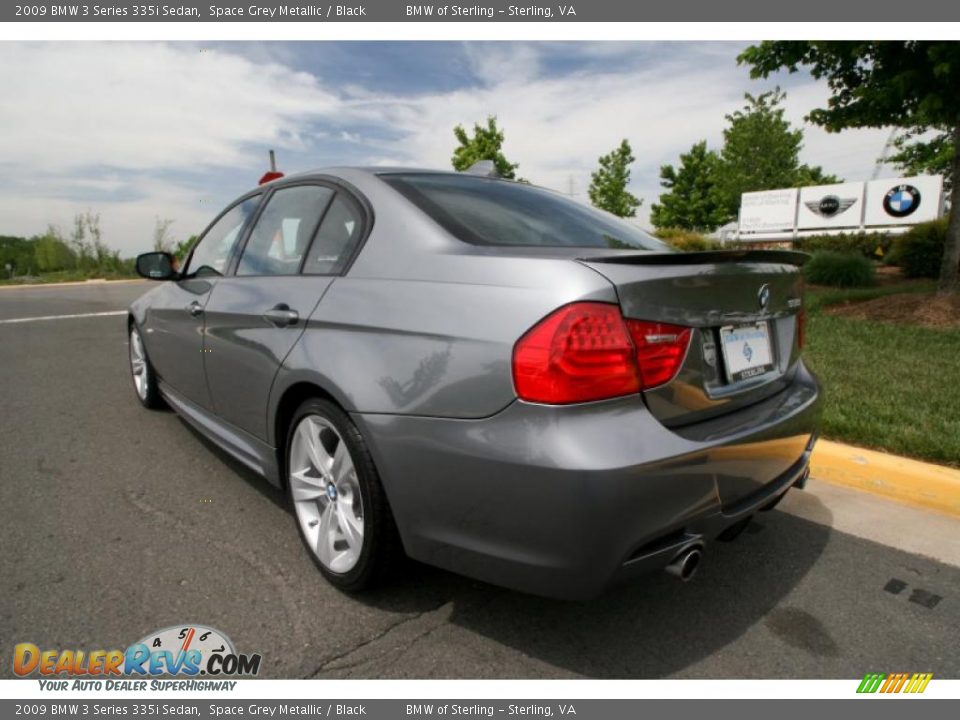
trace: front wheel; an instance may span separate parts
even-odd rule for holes
[[[140,332],[136,325],[131,323],[129,341],[129,356],[131,376],[137,397],[144,406],[150,409],[157,409],[162,407],[164,403],[160,395],[155,374],[147,356]]]
[[[288,492],[302,539],[312,558],[326,579],[338,588],[349,591],[360,591],[375,585],[397,558],[399,542],[389,507],[371,456],[358,429],[341,409],[327,400],[312,399],[303,403],[294,415],[288,434],[286,461]]]

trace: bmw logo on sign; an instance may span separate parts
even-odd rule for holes
[[[919,208],[921,200],[921,196],[920,192],[916,187],[907,184],[903,184],[890,189],[885,196],[883,202],[883,206],[886,213],[895,218],[901,218],[909,216]]]

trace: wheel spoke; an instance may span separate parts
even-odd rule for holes
[[[336,540],[336,520],[333,503],[328,503],[322,510],[318,529],[317,548],[317,554],[320,559],[326,566],[330,567],[334,559],[335,551],[334,545]]]
[[[345,444],[341,439],[334,453],[331,469],[331,474],[335,483],[339,484],[341,481],[350,476],[354,469],[352,458]]]
[[[330,470],[333,461],[320,439],[320,429],[309,417],[300,425],[302,436],[305,442],[305,447],[311,463],[314,467],[324,478],[328,477]]]
[[[291,472],[290,478],[291,482],[291,491],[295,502],[301,502],[314,501],[321,498],[326,499],[326,495],[325,486],[322,479],[308,476],[306,470]]]
[[[353,514],[353,509],[344,502],[338,501],[336,504],[336,511],[340,529],[343,533],[346,540],[351,549],[354,549],[359,552],[363,542],[363,523]]]

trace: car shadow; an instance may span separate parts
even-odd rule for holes
[[[379,591],[356,597],[361,602],[392,612],[431,611],[448,601],[453,604],[449,622],[531,657],[583,676],[599,678],[658,678],[674,675],[721,650],[760,622],[783,624],[792,644],[826,657],[836,653],[836,645],[815,618],[800,610],[778,610],[778,606],[814,565],[830,539],[832,514],[819,501],[813,500],[822,516],[816,523],[777,510],[759,514],[736,542],[709,544],[700,572],[690,583],[683,583],[661,571],[611,588],[599,598],[586,602],[557,601],[499,589],[414,563],[402,578]],[[449,677],[462,677],[453,666]],[[780,618],[782,612],[795,614]]]
[[[281,509],[288,510],[288,505],[284,490],[273,485],[260,475],[251,469],[214,443],[181,417],[177,415],[179,421],[205,448],[228,468],[260,494]]]

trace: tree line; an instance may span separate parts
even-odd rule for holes
[[[766,78],[781,70],[794,73],[806,68],[816,80],[825,81],[832,92],[825,107],[814,109],[805,120],[832,132],[865,127],[896,129],[895,154],[886,159],[907,174],[942,174],[950,197],[950,209],[939,284],[941,294],[960,291],[960,181],[960,118],[960,42],[912,41],[769,41],[748,47],[738,58],[738,63],[748,66],[753,78]],[[722,147],[711,150],[705,140],[696,141],[677,163],[660,167],[661,195],[650,208],[650,220],[658,229],[673,228],[707,233],[736,218],[742,192],[843,182],[819,167],[799,163],[804,133],[785,120],[782,104],[786,96],[779,88],[756,96],[745,94],[745,106],[726,116]],[[635,160],[627,138],[614,149],[599,158],[588,192],[592,205],[622,217],[634,217],[643,201],[629,192],[630,166]],[[518,164],[508,161],[501,150],[505,135],[491,116],[485,126],[475,123],[472,137],[460,124],[453,130],[458,144],[451,159],[455,169],[464,170],[478,160],[493,160],[499,176],[515,180]]]

